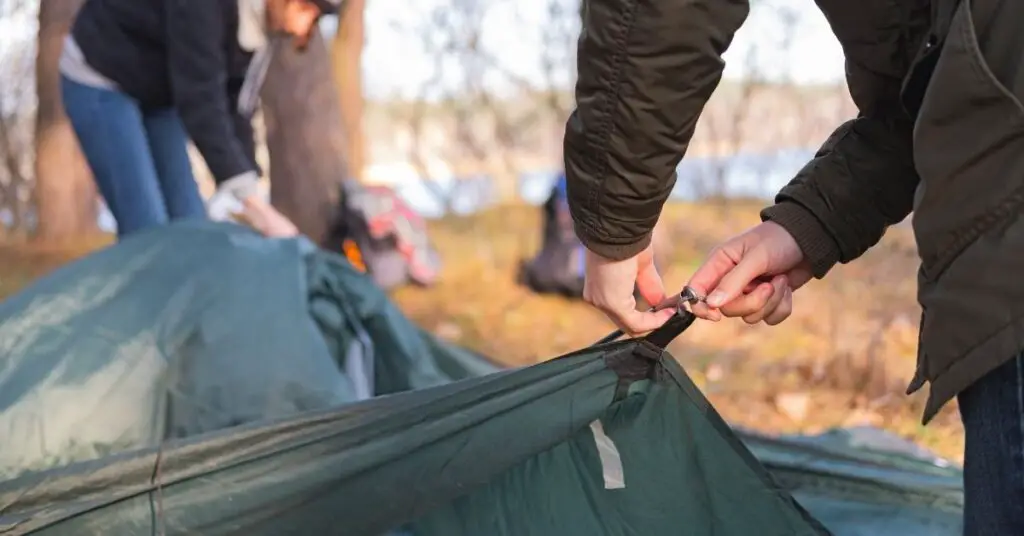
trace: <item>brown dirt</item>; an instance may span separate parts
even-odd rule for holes
[[[794,315],[779,327],[748,326],[739,320],[696,324],[669,347],[728,422],[771,433],[818,432],[834,426],[876,425],[899,434],[956,461],[962,460],[963,437],[955,404],[949,404],[927,428],[919,424],[925,395],[902,395],[914,369],[919,310],[914,299],[917,262],[912,238],[903,226],[895,226],[877,247],[853,264],[837,267],[826,280],[812,282],[796,294]],[[466,345],[510,364],[533,363],[584,347],[614,329],[607,320],[584,304],[556,297],[534,295],[514,282],[518,260],[533,255],[539,243],[539,211],[522,206],[501,208],[468,218],[454,218],[434,223],[431,230],[446,264],[441,282],[431,289],[406,288],[393,293],[397,302],[417,323],[449,340]],[[756,205],[740,204],[720,207],[672,203],[662,220],[672,246],[664,276],[667,287],[681,287],[705,254],[716,243],[758,221]],[[0,299],[41,275],[110,241],[109,237],[98,237],[73,246],[45,246],[10,240],[0,242]]]

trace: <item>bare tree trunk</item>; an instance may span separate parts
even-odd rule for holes
[[[332,44],[333,74],[338,93],[348,150],[349,168],[353,178],[359,180],[362,176],[366,160],[363,121],[363,113],[364,103],[361,72],[361,58],[365,42],[364,25],[365,0],[347,0],[339,21],[338,29]]]
[[[319,243],[324,239],[338,199],[339,186],[349,175],[346,154],[346,140],[339,103],[332,77],[330,60],[324,39],[317,30],[304,53],[296,51],[289,44],[279,47],[270,65],[266,82],[262,90],[262,97],[267,144],[270,159],[271,203],[293,221],[301,232]]]
[[[97,207],[96,188],[69,121],[64,112],[59,83],[58,62],[64,40],[73,19],[83,0],[45,0],[40,3],[36,72],[38,104],[35,134],[35,196],[37,205],[38,225],[35,237],[44,240],[63,240],[97,231]]]

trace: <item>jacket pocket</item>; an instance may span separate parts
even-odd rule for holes
[[[922,261],[922,278],[926,281],[935,281],[957,256],[983,233],[1017,216],[1024,201],[1024,105],[993,73],[980,47],[972,14],[972,0],[962,0],[953,16],[947,37],[922,100],[914,132],[914,158],[921,180],[915,201],[913,225]]]

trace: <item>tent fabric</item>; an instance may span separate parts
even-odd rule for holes
[[[267,240],[240,226],[229,224],[184,224],[128,240],[61,269],[0,305],[0,434],[6,439],[0,453],[0,479],[21,470],[85,460],[125,449],[153,446],[168,438],[189,436],[236,425],[357,401],[358,378],[349,378],[338,367],[358,351],[374,353],[374,393],[383,394],[442,384],[452,380],[432,361],[418,358],[431,353],[431,345],[385,297],[338,256],[319,252],[306,240]],[[374,348],[359,348],[369,340]]]
[[[150,525],[154,508],[163,508],[157,531],[169,534],[381,534],[408,520],[407,532],[422,536],[497,534],[669,534],[678,526],[692,526],[698,534],[821,534],[785,493],[771,489],[767,473],[752,460],[739,457],[728,436],[715,433],[698,405],[681,403],[687,396],[670,372],[666,383],[650,382],[610,408],[619,379],[602,354],[619,355],[634,351],[635,342],[609,349],[569,356],[540,366],[372,400],[272,425],[171,445],[80,468],[53,481],[46,474],[20,501],[27,506],[52,502],[52,493],[88,497],[48,513],[61,521],[38,534],[126,534]],[[625,488],[605,491],[600,461],[589,423],[599,419],[623,456]],[[101,494],[102,507],[84,493],[67,493],[72,488]],[[651,442],[651,426],[673,432]],[[665,427],[669,420],[682,420],[690,426]],[[694,484],[729,481],[728,487]],[[47,518],[38,514],[34,521],[42,525]],[[729,515],[742,505],[743,516]],[[692,436],[707,437],[708,441],[693,442]]]
[[[962,494],[959,469],[874,441],[865,446],[850,432],[815,437],[771,438],[732,431],[662,346],[688,320],[680,317],[648,338],[600,345],[525,368],[501,369],[480,355],[443,342],[415,327],[377,288],[339,256],[314,248],[305,239],[267,240],[232,224],[181,223],[139,234],[54,273],[0,305],[0,514],[0,534],[308,534],[448,536],[473,535],[651,535],[959,535]]]

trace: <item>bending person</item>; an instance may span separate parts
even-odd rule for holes
[[[212,173],[220,195],[234,195],[243,205],[245,219],[267,236],[290,236],[298,233],[293,224],[258,195],[256,186],[259,177],[250,114],[239,110],[240,95],[255,51],[266,45],[270,33],[289,34],[297,47],[304,47],[320,16],[338,9],[333,0],[86,0],[65,42],[60,64],[61,86],[65,109],[102,195],[117,222],[119,237],[173,220],[208,216],[194,176],[186,147],[191,138]]]

